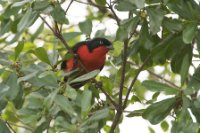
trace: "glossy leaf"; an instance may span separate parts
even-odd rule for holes
[[[129,1],[119,1],[119,3],[114,7],[119,11],[127,11],[136,10],[137,7],[132,3]]]
[[[69,82],[72,83],[73,83],[85,81],[95,77],[100,71],[101,70],[96,70],[92,71],[79,77],[74,79],[71,81]]]
[[[79,27],[82,33],[83,33],[89,36],[90,35],[92,31],[92,25],[93,27],[92,22],[92,21],[88,19],[86,21],[82,22],[79,23]]]
[[[19,23],[18,22],[17,28],[18,32],[20,32],[26,28],[27,28],[28,24],[30,23],[30,19],[33,17],[32,14],[32,10],[30,7],[23,16]]]
[[[81,104],[81,110],[83,113],[88,112],[89,112],[89,111],[91,108],[91,104],[92,92],[88,90],[87,90],[83,92]]]
[[[5,84],[8,86],[9,86],[9,88],[8,92],[9,92],[7,96],[10,97],[8,98],[12,100],[15,99],[20,89],[20,87],[17,82],[17,75],[15,73],[11,73],[13,74],[9,75],[8,79]]]
[[[144,111],[144,109],[140,109],[142,110],[135,110],[131,112],[127,115],[125,116],[128,117],[133,117],[142,116],[142,115]]]
[[[75,132],[76,130],[76,125],[74,124],[69,123],[66,119],[63,118],[65,117],[60,117],[60,116],[56,118],[55,121],[55,126],[59,129],[63,129],[69,132]]]
[[[166,84],[158,82],[159,81],[150,80],[146,80],[142,82],[142,85],[148,89],[148,90],[158,92],[165,92],[167,94],[177,94],[178,92],[177,88],[174,88]]]
[[[192,59],[192,49],[191,45],[185,45],[184,48],[183,48],[178,52],[176,54],[172,59],[171,66],[173,72],[178,73],[181,75],[181,83],[183,84],[186,79],[186,78],[188,74],[189,69]]]
[[[79,36],[83,33],[80,32],[66,32],[68,33],[63,33],[63,36],[66,41],[70,41]]]
[[[73,100],[75,100],[78,94],[77,93],[75,89],[68,85],[67,86],[65,91],[65,95],[69,98]]]
[[[24,42],[19,42],[17,46],[15,48],[15,61],[19,56],[24,47]]]
[[[147,12],[149,16],[150,26],[150,31],[154,34],[155,34],[160,31],[160,27],[162,23],[164,16],[164,12],[160,9],[151,8],[147,8]]]
[[[31,0],[21,0],[23,1],[16,2],[12,4],[12,7],[15,7],[22,6],[28,3],[29,2],[31,2]]]
[[[40,48],[37,48],[34,52],[35,55],[42,61],[50,65],[50,63],[48,55],[46,51],[43,47],[38,47]]]
[[[147,108],[143,113],[142,117],[145,119],[149,120],[151,123],[152,124],[157,124],[163,120],[170,112],[172,110],[176,103],[176,98],[168,98],[170,99],[166,99],[156,103],[154,103]]]
[[[192,24],[187,24],[184,29],[183,32],[183,40],[186,44],[191,43],[192,43],[193,39],[195,35],[195,33],[197,29],[197,24],[195,23],[190,23]]]
[[[132,2],[132,3],[136,5],[136,7],[140,9],[141,8],[143,8],[145,4],[145,0],[135,0],[130,2]]]
[[[69,100],[65,97],[61,95],[57,95],[54,100],[57,105],[65,112],[71,115],[75,115],[75,112]]]
[[[52,12],[51,13],[52,16],[54,20],[60,24],[68,24],[69,23],[67,18],[65,16],[65,12],[60,5],[56,4],[55,7],[54,7]]]
[[[103,119],[109,115],[109,111],[106,107],[106,109],[99,110],[93,113],[93,115],[86,121],[88,122],[92,122],[97,121]]]

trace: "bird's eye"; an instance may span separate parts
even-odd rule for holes
[[[103,44],[103,41],[98,42],[101,44],[99,45]]]

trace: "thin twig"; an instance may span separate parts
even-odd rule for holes
[[[96,85],[98,89],[99,88],[106,96],[107,99],[108,97],[108,99],[112,104],[115,108],[116,110],[118,106],[117,104],[112,98],[104,89],[102,86],[98,85],[99,84],[98,81],[97,81],[94,79],[92,79],[92,83],[93,81]]]
[[[65,11],[65,15],[66,15],[68,11],[74,0],[71,0],[66,10]]]
[[[39,16],[42,20],[53,33],[56,34],[54,33],[55,31],[54,30],[48,23],[40,14]]]
[[[6,121],[7,124],[11,125],[22,128],[26,129],[27,130],[32,131],[34,130],[30,127],[23,125],[19,125],[9,121]]]
[[[10,124],[6,121],[7,126],[11,129],[13,133],[17,133]]]
[[[178,91],[179,89],[177,88],[181,88],[172,82],[159,75],[155,73],[150,70],[147,70],[149,73],[150,74],[155,77],[162,80],[168,84],[169,85],[177,89]],[[133,63],[133,62],[128,61],[129,64],[135,66],[136,67],[140,67],[138,65]]]
[[[111,2],[108,6],[108,7],[111,11],[113,14],[118,26],[120,25],[120,20],[116,13],[115,12],[113,8],[113,5],[111,5]]]
[[[64,45],[69,52],[69,53],[74,54],[74,53],[67,43],[64,39],[62,35],[63,34],[61,34],[56,30],[53,29],[44,18],[40,15],[40,17],[43,21],[53,33],[59,40],[60,38],[60,40]]]
[[[168,84],[175,88],[175,89],[180,90],[177,88],[181,88],[175,84],[174,83],[170,81],[155,73],[149,70],[147,70],[150,74],[164,81]]]
[[[71,0],[66,10],[65,11],[65,15],[66,15],[74,0]],[[62,29],[63,25],[61,24],[59,32],[62,33]]]
[[[137,80],[138,77],[140,73],[143,69],[144,67],[148,62],[151,57],[151,53],[145,60],[141,66],[138,70],[136,74],[129,87],[128,90],[124,103],[123,108],[124,110],[126,108],[127,102],[131,91],[134,85]]]

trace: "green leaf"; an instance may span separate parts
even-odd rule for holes
[[[192,46],[190,45],[185,45],[182,49],[178,51],[174,57],[172,58],[171,65],[172,71],[175,73],[179,73],[181,76],[181,83],[183,84],[185,81],[187,77],[189,69],[192,59]]]
[[[43,30],[44,28],[44,23],[42,23],[38,28],[35,33],[34,32],[31,36],[31,41],[33,42],[39,35]]]
[[[119,40],[123,41],[128,38],[128,34],[135,31],[136,28],[140,20],[138,15],[137,17],[136,15],[136,17],[128,19],[123,21],[120,27],[118,28],[116,38]]]
[[[84,91],[82,95],[81,108],[81,112],[85,113],[86,111],[86,113],[90,111],[91,107],[91,104],[92,92],[88,90],[87,90],[85,91]]]
[[[119,11],[130,11],[135,10],[138,8],[130,1],[119,1],[119,3],[114,7]]]
[[[149,16],[150,26],[150,31],[154,34],[158,33],[160,30],[161,25],[164,17],[164,13],[161,9],[157,8],[147,8],[147,12]]]
[[[54,45],[53,47],[53,51],[52,52],[49,56],[49,58],[51,66],[55,67],[57,65],[58,61],[59,55],[58,51],[56,47],[58,45]]]
[[[5,84],[8,86],[9,86],[8,95],[6,95],[10,98],[8,99],[14,100],[16,97],[20,89],[20,87],[17,82],[17,75],[15,73],[11,73],[13,74],[9,75],[8,79]]]
[[[12,65],[12,62],[8,60],[2,58],[2,60],[0,57],[0,64],[5,66],[9,66]]]
[[[59,131],[59,129],[64,129],[70,133],[76,132],[77,131],[76,126],[77,125],[69,123],[66,119],[63,118],[65,117],[58,116],[55,120],[55,125]],[[63,132],[63,130],[60,131]]]
[[[16,2],[12,4],[12,7],[17,7],[25,5],[27,3],[31,2],[33,0],[21,0],[23,1]]]
[[[52,88],[57,88],[58,86],[57,78],[54,72],[50,71],[46,71],[38,75],[39,80],[43,82],[41,83],[45,86],[54,87]]]
[[[189,82],[188,85],[187,89],[186,88],[185,93],[188,89],[189,90],[193,91],[191,92],[192,94],[194,90],[195,91],[199,90],[200,88],[200,83],[199,85],[200,79],[200,67],[198,67],[195,71],[195,72],[192,76],[192,77]]]
[[[92,31],[92,21],[88,19],[86,21],[82,22],[79,23],[79,27],[82,33],[86,34],[86,35],[90,36],[90,35]]]
[[[54,101],[58,93],[59,89],[56,89],[50,93],[44,100],[44,105],[47,110],[49,110],[51,108]]]
[[[17,115],[20,119],[21,121],[27,124],[31,124],[38,121],[38,120],[41,116],[42,115],[35,110],[28,109],[26,108],[21,108],[23,109],[18,110],[16,114],[17,114]]]
[[[54,20],[60,24],[68,24],[69,23],[66,17],[65,16],[65,12],[59,4],[56,4],[52,12],[51,11],[51,16],[52,16]]]
[[[12,5],[8,5],[2,15],[4,18],[8,18],[9,19],[12,15],[16,16],[18,13],[18,11],[22,8],[20,7],[12,7]]]
[[[11,27],[11,20],[10,23],[7,19],[6,21],[1,21],[0,30],[0,36],[2,36],[6,33],[9,32],[9,31]]]
[[[166,132],[169,128],[169,124],[165,121],[164,120],[161,124],[161,127],[164,132]]]
[[[106,4],[106,0],[95,0],[96,3],[103,6],[104,5]]]
[[[19,42],[17,46],[15,48],[15,59],[16,61],[22,51],[24,47],[24,42]]]
[[[120,56],[121,53],[123,48],[123,42],[119,41],[114,41],[116,42],[113,42],[114,51],[113,49],[111,52],[112,53],[114,57],[116,57]]]
[[[154,103],[147,108],[143,113],[142,117],[145,119],[149,120],[153,125],[157,124],[163,120],[170,112],[172,110],[176,103],[176,98],[168,98],[170,99],[166,99],[156,103]]]
[[[74,111],[73,107],[70,102],[67,98],[61,95],[56,95],[55,99],[54,100],[55,102],[60,108],[61,109],[67,113],[71,115],[75,115],[75,111]]]
[[[163,20],[163,27],[164,27],[170,31],[172,32],[177,31],[181,31],[183,27],[182,22],[180,20],[176,19],[169,18],[165,17]]]
[[[93,114],[87,121],[87,122],[91,122],[98,121],[105,118],[109,115],[109,109],[108,108],[104,108],[106,109],[99,110],[93,113]]]
[[[131,117],[142,116],[142,115],[144,111],[144,109],[139,109],[141,110],[135,110],[131,112],[127,115],[125,116],[127,117]]]
[[[81,76],[69,82],[71,83],[69,84],[73,83],[85,81],[95,77],[100,71],[101,70],[95,70],[93,71],[92,71]]]
[[[0,121],[0,133],[11,133],[11,132],[7,126],[6,123],[1,120]]]
[[[63,36],[66,41],[70,41],[79,36],[83,33],[80,32],[66,32],[68,33],[63,33]]]
[[[117,31],[116,38],[118,40],[123,41],[128,38],[128,33],[124,27],[120,26]]]
[[[167,94],[177,94],[178,92],[177,88],[174,88],[166,84],[158,82],[159,81],[150,80],[146,80],[142,82],[142,85],[148,89],[148,90],[156,92],[162,92],[162,91],[166,93]]]
[[[50,4],[49,1],[44,0],[42,1],[35,1],[33,4],[33,9],[36,10],[41,11],[47,8],[49,5]]]
[[[44,122],[38,126],[37,127],[33,132],[34,133],[42,133],[44,130],[49,128],[49,124],[51,124],[47,121]]]
[[[132,1],[129,2],[132,2],[135,6],[136,4],[136,7],[140,9],[144,7],[145,3],[145,0],[136,0]]]
[[[22,77],[18,78],[18,83],[22,82],[23,81],[27,81],[32,78],[36,76],[38,72],[39,71],[34,71],[36,72],[29,73],[29,74]]]
[[[17,31],[20,32],[26,28],[26,26],[27,28],[30,23],[30,19],[34,16],[32,16],[32,10],[30,7],[23,16],[17,26]]]
[[[50,65],[50,61],[48,57],[48,55],[46,51],[43,47],[38,47],[40,48],[35,49],[34,53],[41,61],[46,63]]]
[[[77,91],[73,88],[71,86],[67,85],[65,92],[65,95],[69,98],[73,100],[75,100],[77,96]]]
[[[151,133],[155,133],[154,129],[150,127],[148,127],[149,132]]]
[[[197,29],[197,24],[195,23],[190,23],[186,25],[183,31],[183,39],[184,43],[189,44],[187,43],[192,43],[193,39],[195,35],[195,33]]]

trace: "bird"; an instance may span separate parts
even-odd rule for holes
[[[98,37],[99,38],[95,38],[88,40],[79,42],[75,44],[72,48],[73,53],[76,55],[71,58],[66,60],[64,60],[61,64],[61,70],[65,73],[69,73],[73,71],[73,70],[77,70],[75,78],[90,72],[94,70],[100,70],[100,72],[103,68],[106,60],[106,55],[108,52],[108,51],[113,49],[113,46],[111,42],[107,39]],[[85,82],[74,83],[70,84],[71,87],[77,89],[86,84],[89,81],[83,81]],[[69,77],[65,77],[64,80],[67,81]]]

